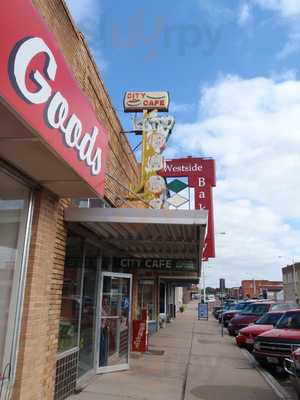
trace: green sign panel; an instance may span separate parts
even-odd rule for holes
[[[163,259],[155,259],[149,258],[145,259],[133,258],[114,258],[114,266],[119,268],[128,269],[136,269],[157,270],[165,272],[169,271],[170,272],[178,271],[179,272],[197,272],[197,267],[196,263],[192,260]]]
[[[176,179],[167,184],[168,189],[176,193],[178,193],[188,187],[188,185],[187,184],[183,182],[178,179]]]

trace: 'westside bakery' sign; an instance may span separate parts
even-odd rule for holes
[[[155,259],[149,258],[145,259],[131,258],[114,258],[114,265],[116,268],[131,269],[142,269],[151,270],[168,271],[197,272],[197,266],[193,260],[188,260],[166,259]]]
[[[0,53],[0,99],[6,103],[25,121],[32,127],[34,131],[50,149],[66,161],[99,195],[103,195],[108,136],[103,124],[99,121],[88,100],[79,87],[60,50],[54,38],[33,6],[30,0],[12,0],[0,2],[0,30],[1,34]]]
[[[214,222],[213,199],[213,187],[216,186],[216,174],[215,161],[212,159],[188,157],[180,159],[167,160],[164,170],[160,171],[160,175],[166,178],[187,177],[189,187],[194,188],[194,203],[195,209],[204,209],[208,210],[208,227],[203,250],[202,259],[215,258]]]
[[[164,92],[126,92],[124,98],[124,112],[141,112],[145,110],[148,111],[155,110],[167,112],[169,108],[170,99],[168,92],[162,91]]]

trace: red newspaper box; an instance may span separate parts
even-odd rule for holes
[[[142,320],[133,320],[133,325],[132,346],[132,351],[135,352],[145,352],[148,350],[147,329],[147,322]]]
[[[135,352],[144,352],[148,351],[148,314],[146,309],[141,310],[141,320],[133,320],[132,324],[132,351]]]

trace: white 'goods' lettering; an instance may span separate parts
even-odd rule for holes
[[[44,104],[51,98],[46,110],[46,122],[51,128],[59,130],[64,136],[65,145],[70,148],[74,148],[77,151],[79,159],[84,162],[90,169],[92,175],[98,175],[102,167],[102,149],[96,146],[96,140],[100,130],[94,126],[91,133],[82,134],[83,129],[81,121],[76,114],[71,114],[68,120],[69,110],[69,104],[66,98],[59,92],[53,93],[51,87],[47,81],[54,81],[57,73],[57,65],[53,54],[44,41],[40,38],[29,38],[19,45],[15,54],[12,69],[14,83],[17,87],[18,92],[31,104]],[[38,71],[32,71],[31,80],[38,86],[38,90],[34,91],[29,90],[26,83],[26,72],[33,58],[42,52],[47,55],[44,68],[44,76]]]

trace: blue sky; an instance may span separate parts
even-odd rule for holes
[[[300,208],[299,204],[300,138],[299,120],[300,110],[300,83],[298,79],[300,57],[300,0],[170,0],[146,2],[135,0],[128,2],[113,2],[106,0],[67,0],[68,4],[76,22],[85,35],[125,130],[132,128],[130,117],[122,112],[122,97],[125,90],[169,90],[172,101],[172,112],[177,122],[167,152],[167,156],[204,155],[216,158],[218,167],[218,183],[215,192],[216,232],[227,231],[226,235],[217,236],[217,259],[209,261],[207,268],[207,284],[217,285],[219,277],[225,277],[228,286],[239,285],[240,280],[252,278],[281,279],[281,266],[295,256],[300,260]]]

